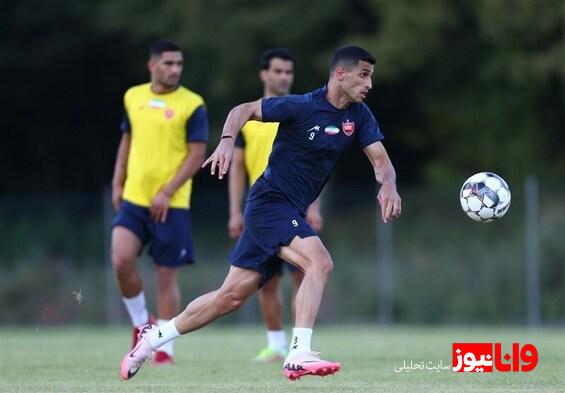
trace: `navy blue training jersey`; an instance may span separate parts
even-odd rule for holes
[[[277,188],[297,207],[303,212],[317,198],[342,154],[354,141],[363,148],[384,138],[373,115],[365,103],[350,104],[346,109],[336,109],[326,98],[327,88],[323,87],[308,94],[266,98],[262,99],[262,122],[280,122],[267,168],[262,176],[266,181]]]

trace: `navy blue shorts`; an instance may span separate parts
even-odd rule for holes
[[[245,224],[245,229],[230,256],[230,261],[233,266],[255,270],[261,274],[260,287],[281,270],[281,259],[276,256],[280,247],[289,245],[292,240],[297,236],[304,238],[317,235],[306,221],[302,212],[288,201],[280,192],[270,186],[266,181],[259,179],[251,189],[246,205],[244,214]]]
[[[171,208],[168,211],[167,218],[164,223],[157,222],[151,219],[148,208],[133,204],[126,201],[122,201],[121,207],[112,223],[112,227],[119,226],[127,228],[135,234],[141,241],[143,245],[149,244],[149,253],[157,264],[161,266],[172,267],[178,267],[184,264],[189,264],[194,262],[194,249],[192,237],[192,227],[190,213],[189,209]]]

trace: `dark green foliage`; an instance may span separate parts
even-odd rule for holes
[[[563,154],[565,53],[565,8],[559,0],[410,1],[406,2],[346,0],[265,2],[261,1],[117,1],[81,2],[28,0],[6,4],[0,18],[3,39],[0,43],[2,73],[0,161],[6,169],[2,189],[13,190],[98,189],[110,179],[119,132],[122,94],[128,86],[148,80],[145,64],[149,42],[158,37],[172,37],[186,50],[185,84],[204,95],[209,108],[215,141],[229,107],[261,95],[257,63],[260,52],[267,47],[286,46],[297,56],[295,92],[303,92],[320,86],[327,79],[327,64],[333,49],[348,42],[364,46],[376,56],[374,91],[368,101],[380,121],[402,182],[444,183],[455,177],[464,178],[475,171],[488,169],[502,174],[510,180],[522,178],[527,171],[544,176],[565,176],[565,159]],[[358,159],[344,164],[346,169],[357,165]]]

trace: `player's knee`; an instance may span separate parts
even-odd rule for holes
[[[246,298],[235,291],[229,291],[225,292],[219,292],[216,298],[216,303],[222,314],[228,313],[236,310],[240,308],[245,302]]]
[[[330,256],[328,255],[323,255],[313,260],[312,266],[317,274],[319,274],[323,276],[324,277],[328,277],[331,273],[333,270],[333,262]]]
[[[328,254],[328,256],[322,259],[322,266],[321,268],[323,273],[327,276],[328,276],[332,273],[334,265],[332,260],[330,256]]]
[[[121,253],[114,251],[112,254],[112,261],[115,271],[118,276],[131,273],[133,269],[134,264],[134,260],[132,258],[128,257]]]
[[[233,297],[230,301],[230,307],[231,311],[234,311],[238,309],[244,304],[245,300],[245,299],[238,297]]]

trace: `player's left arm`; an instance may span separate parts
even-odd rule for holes
[[[381,214],[383,222],[387,223],[390,219],[399,217],[401,213],[401,199],[397,191],[396,182],[396,175],[395,170],[384,146],[379,140],[365,147],[363,150],[366,155],[373,166],[376,179],[381,185],[377,198],[381,207]]]
[[[206,109],[202,106],[196,110],[187,122],[187,134],[186,138],[187,142],[186,146],[187,150],[186,156],[173,178],[159,191],[153,200],[150,209],[151,216],[155,221],[165,222],[172,197],[177,190],[189,179],[193,177],[199,170],[205,158],[206,148],[206,144],[208,137],[208,122]]]

